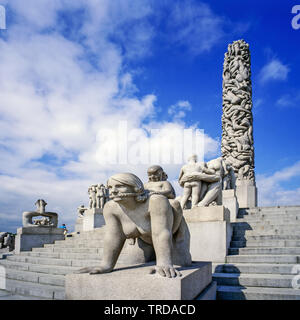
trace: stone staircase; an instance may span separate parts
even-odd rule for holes
[[[63,240],[55,241],[55,244],[45,244],[43,248],[33,248],[32,251],[22,252],[17,255],[7,255],[5,259],[0,259],[0,266],[5,267],[6,273],[6,290],[16,294],[31,297],[38,297],[41,299],[64,299],[65,293],[65,275],[81,268],[82,267],[99,265],[101,260],[104,228],[99,228],[92,231],[74,235]],[[122,253],[119,259],[122,260]]]
[[[261,299],[266,300],[300,300],[300,290],[292,288],[292,281],[296,274],[292,274],[292,270],[295,265],[300,265],[300,206],[298,207],[272,207],[256,208],[240,211],[237,221],[234,225],[234,231],[226,263],[213,265],[214,269],[213,279],[218,285],[217,298],[221,300]],[[56,241],[52,244],[47,244],[42,248],[35,248],[31,251],[22,253],[17,255],[7,254],[5,259],[0,259],[0,265],[6,268],[6,289],[15,294],[42,299],[65,299],[65,275],[82,267],[98,265],[101,260],[104,228],[98,228],[92,231],[76,234],[63,240]],[[126,263],[126,251],[122,251],[118,264]]]
[[[232,240],[225,264],[213,264],[214,270],[213,279],[218,283],[217,292],[217,299],[222,300],[300,300],[300,290],[292,287],[292,281],[297,274],[292,274],[292,270],[295,265],[299,265],[300,271],[300,206],[296,207],[259,207],[246,210],[240,210],[237,221],[234,225]]]

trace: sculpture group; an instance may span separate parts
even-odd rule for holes
[[[182,167],[179,176],[179,183],[182,188],[183,186],[183,195],[181,198],[181,207],[185,209],[189,198],[191,202],[191,208],[198,206],[198,207],[221,204],[222,189],[234,189],[235,183],[235,176],[232,167],[221,158],[214,159],[206,163],[204,162],[197,162],[197,155],[193,155],[188,159],[188,163]]]
[[[179,183],[185,189],[182,197],[176,198],[175,191],[162,167],[156,164],[147,169],[148,182],[144,184],[137,176],[131,173],[121,173],[111,176],[106,183],[109,193],[109,201],[105,205],[103,211],[106,227],[103,256],[101,266],[89,267],[81,269],[77,272],[94,274],[111,272],[116,264],[126,239],[129,239],[131,244],[135,243],[137,238],[154,248],[156,259],[156,272],[165,277],[175,277],[180,274],[173,265],[186,266],[191,265],[190,244],[190,235],[183,214],[187,201],[191,201],[192,206],[206,206],[219,203],[222,189],[234,187],[234,176],[232,168],[220,158],[214,159],[206,163],[197,163],[197,155],[192,155],[187,164],[182,167],[179,177]],[[85,209],[82,206],[77,209],[81,212]]]

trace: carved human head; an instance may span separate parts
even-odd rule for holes
[[[131,173],[121,173],[113,175],[109,178],[107,182],[107,186],[109,191],[110,198],[115,201],[120,201],[127,197],[135,197],[136,201],[140,202],[145,201],[148,196],[144,188],[142,181],[135,175]]]
[[[193,162],[197,162],[198,158],[196,154],[192,154],[188,159],[188,162],[193,161]]]
[[[164,171],[161,166],[157,165],[152,165],[154,166],[149,167],[147,171],[148,176],[149,180],[149,181],[153,182],[162,181],[166,181],[168,177],[166,173]]]

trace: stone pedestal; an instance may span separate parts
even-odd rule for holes
[[[38,247],[43,247],[44,244],[51,244],[55,242],[53,241],[60,240],[64,240],[65,238],[64,233],[64,229],[60,228],[50,227],[42,227],[38,226],[36,227],[25,227],[17,229],[17,234],[15,240],[15,253],[17,254],[23,251],[29,251],[33,249],[31,248]]]
[[[246,180],[244,181],[237,181],[236,184],[236,195],[239,207],[240,208],[249,208],[256,207],[257,205],[257,189],[253,182],[251,181]]]
[[[237,200],[234,189],[231,189],[227,190],[223,190],[222,193],[222,205],[226,208],[224,209],[228,209],[230,214],[230,222],[236,222],[237,215],[238,213],[238,209],[239,209]]]
[[[212,267],[210,262],[194,262],[191,267],[177,268],[181,273],[182,277],[170,278],[162,277],[157,274],[149,274],[150,270],[154,267],[154,264],[138,265],[119,268],[110,273],[94,275],[84,274],[70,274],[66,275],[66,280],[65,291],[67,300],[192,300],[199,296],[203,291],[209,287],[212,282]]]
[[[103,215],[103,209],[93,208],[94,209],[90,209],[86,210],[83,218],[82,229],[82,231],[90,231],[96,228],[97,228],[101,227],[105,225],[105,221]]]
[[[75,232],[78,233],[82,232],[83,230],[83,218],[77,218],[75,226]]]
[[[190,210],[184,210],[183,213],[190,232],[190,250],[193,261],[208,261],[224,263],[227,255],[232,235],[232,227],[230,223],[230,211],[223,206],[210,206],[208,207],[196,207]]]

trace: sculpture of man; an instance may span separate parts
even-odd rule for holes
[[[179,176],[179,184],[184,188],[183,193],[181,200],[181,206],[183,210],[189,197],[191,196],[192,208],[195,207],[199,200],[201,188],[201,181],[197,178],[193,174],[202,172],[205,164],[197,162],[197,155],[193,154],[188,160],[188,163],[182,167]]]
[[[200,196],[201,201],[196,206],[208,206],[214,202],[216,204],[221,201],[218,199],[221,195],[222,185],[222,181],[224,174],[223,164],[222,161],[224,160],[220,157],[212,160],[206,163],[206,168],[205,173],[200,174],[199,176],[203,181]]]
[[[102,184],[97,184],[96,189],[96,194],[97,202],[96,207],[99,208],[103,209],[106,199],[106,189],[104,185]]]
[[[95,208],[96,208],[96,187],[97,186],[93,185],[88,188],[89,200],[89,207],[90,209]]]
[[[180,274],[174,267],[174,256],[178,257],[177,264],[188,265],[191,263],[191,257],[189,251],[189,232],[183,216],[178,227],[174,229],[174,221],[178,219],[177,212],[173,210],[167,198],[160,194],[150,194],[144,188],[143,184],[139,178],[133,174],[129,173],[122,173],[111,176],[107,183],[111,200],[105,204],[103,213],[106,224],[106,230],[104,240],[104,245],[103,258],[100,267],[90,267],[79,270],[80,273],[90,272],[90,274],[105,273],[112,271],[117,261],[126,239],[130,239],[139,238],[143,241],[153,246],[156,256],[156,272],[165,277],[175,277]],[[177,237],[178,232],[185,233],[185,237],[178,240]]]

